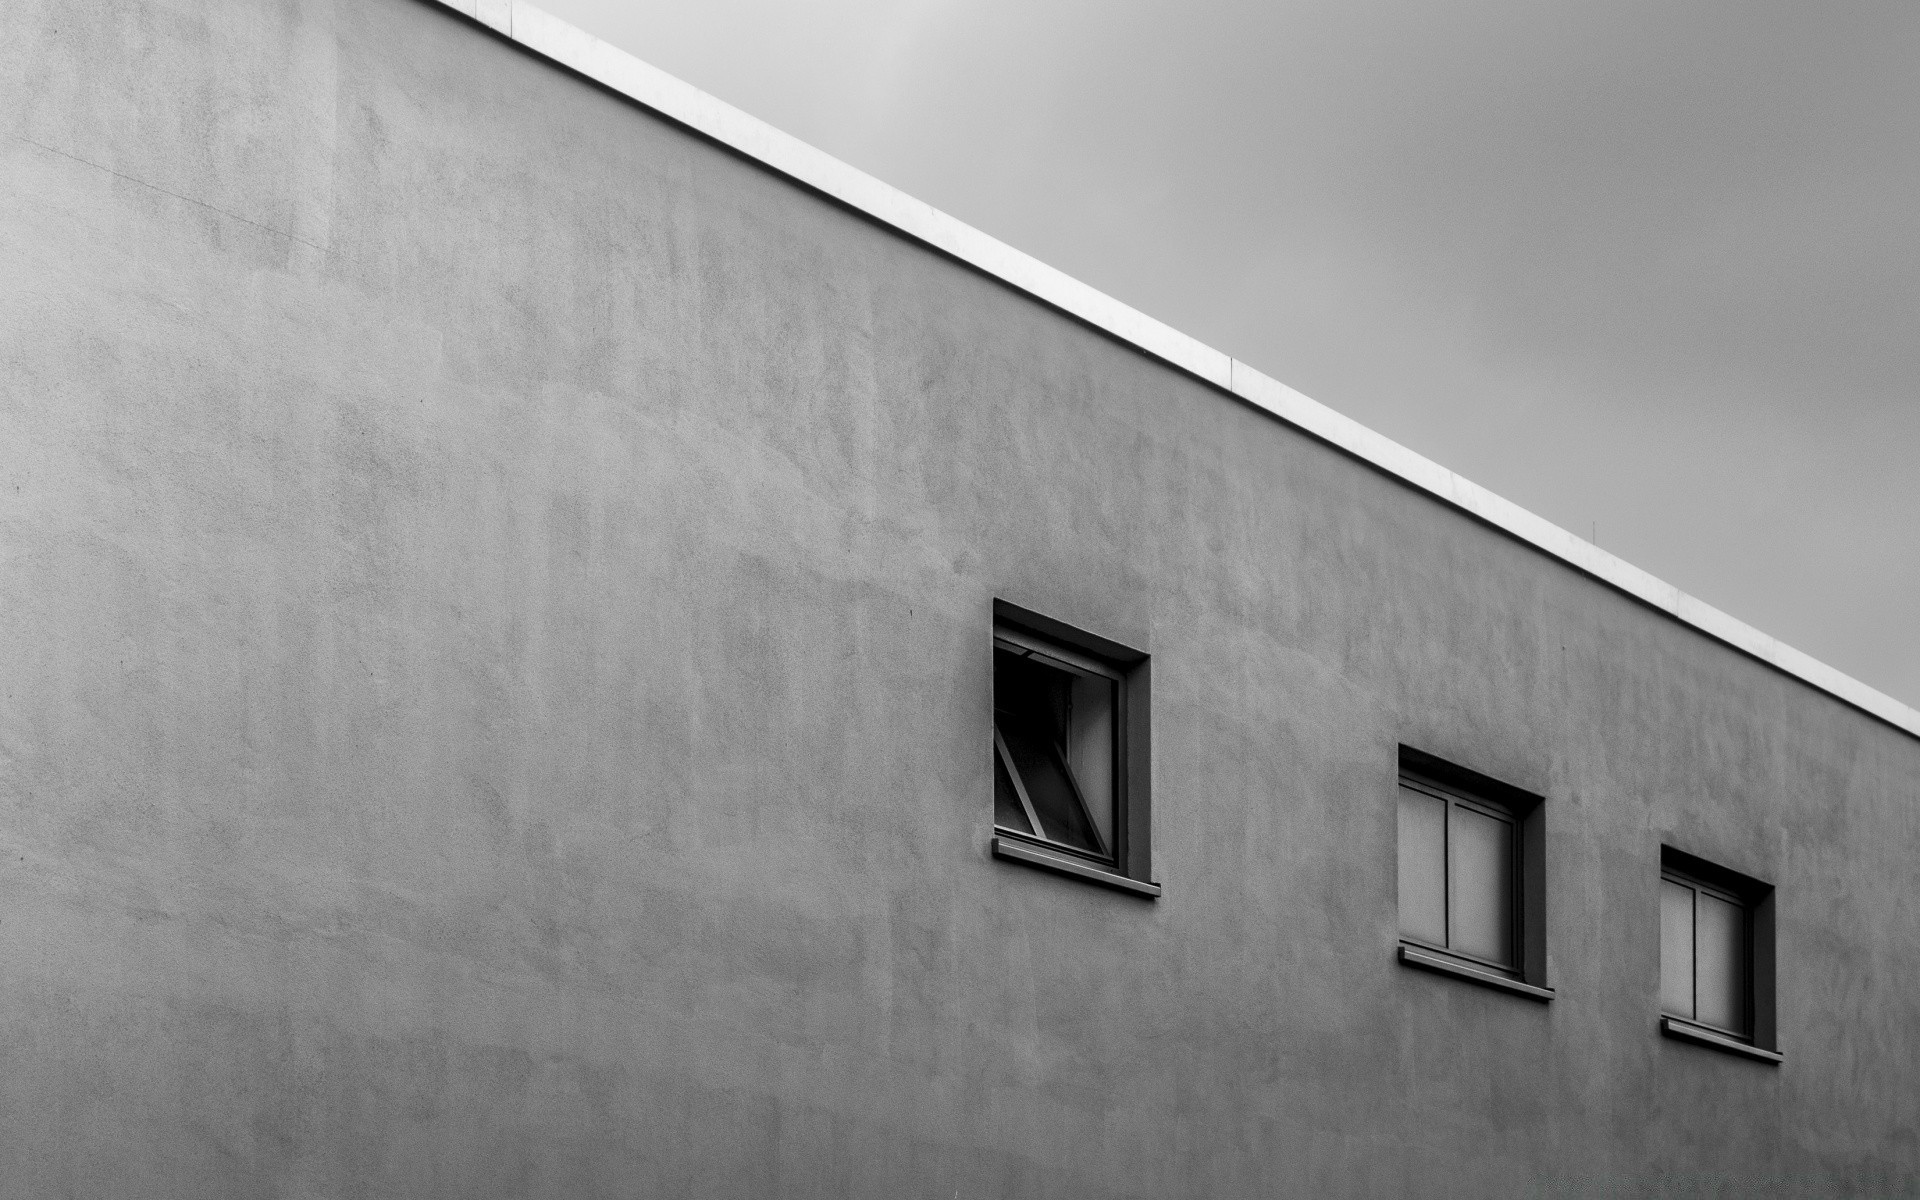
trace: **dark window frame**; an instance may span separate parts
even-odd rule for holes
[[[1037,823],[1031,833],[994,823],[990,851],[994,858],[1039,868],[1149,898],[1158,898],[1162,887],[1151,879],[1150,658],[1143,652],[1015,604],[994,599],[992,650],[1020,652],[1056,670],[1103,676],[1114,681],[1112,845],[1108,854],[1097,854],[1048,838]],[[1030,822],[1036,818],[1001,734],[996,711],[990,723],[989,760],[997,771],[1005,768],[1019,791]]]
[[[1455,806],[1510,824],[1511,888],[1508,932],[1511,963],[1501,963],[1446,945],[1439,945],[1400,929],[1399,901],[1396,893],[1396,925],[1399,961],[1406,965],[1448,975],[1540,1001],[1550,1001],[1555,994],[1548,982],[1546,945],[1545,798],[1402,743],[1395,794],[1395,833],[1398,840],[1398,791],[1403,787],[1447,802],[1446,828],[1450,831]],[[1441,866],[1443,905],[1453,904],[1451,875],[1444,856]]]
[[[1693,966],[1696,1016],[1666,1012],[1662,995],[1664,980],[1657,979],[1655,993],[1660,1010],[1659,1027],[1664,1036],[1774,1064],[1784,1061],[1778,1045],[1775,997],[1774,888],[1770,884],[1664,843],[1660,849],[1659,882],[1671,882],[1695,891]],[[1698,894],[1702,893],[1736,905],[1740,912],[1743,967],[1742,987],[1744,1029],[1733,1029],[1698,1019]],[[1660,946],[1664,958],[1665,934],[1662,928]]]

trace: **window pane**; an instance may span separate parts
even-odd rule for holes
[[[1445,945],[1444,844],[1445,801],[1403,787],[1399,789],[1399,816],[1398,829],[1400,926],[1403,933],[1441,945]]]
[[[1694,1017],[1694,891],[1690,888],[1662,879],[1660,895],[1661,921],[1661,1004],[1664,1011],[1687,1018]]]
[[[999,826],[1030,834],[1034,832],[1015,791],[1010,777],[997,747],[994,754],[995,794],[995,822]]]
[[[995,653],[995,723],[1010,756],[1012,774],[1024,788],[1042,827],[1036,832],[1047,838],[1096,855],[1106,854],[1070,774],[1065,756],[1073,704],[1073,682],[1077,675],[998,648]],[[1111,826],[1112,783],[1109,778],[1105,800]]]
[[[1002,717],[999,727],[1020,779],[1042,825],[1041,833],[1048,838],[1090,853],[1101,853],[1093,829],[1082,808],[1051,730],[1032,723],[1023,723]]]
[[[1701,892],[1697,898],[1696,921],[1697,1021],[1742,1033],[1746,1032],[1745,993],[1746,964],[1743,912],[1738,906]]]
[[[1509,823],[1454,804],[1450,813],[1448,872],[1450,925],[1448,947],[1507,966],[1512,965],[1512,827]]]
[[[1072,679],[1066,745],[1068,762],[1102,846],[1110,851],[1114,845],[1113,832],[1114,807],[1115,682],[1104,677],[1077,676]]]

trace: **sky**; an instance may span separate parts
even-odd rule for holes
[[[1523,0],[1185,0],[701,0],[537,0],[546,10],[1272,376],[1892,697],[1920,708],[1920,4],[1910,0],[1596,0],[1580,5]]]

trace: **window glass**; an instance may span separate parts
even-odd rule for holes
[[[1078,675],[1071,677],[1065,747],[1071,771],[1103,847],[1114,847],[1113,827],[1115,800],[1114,775],[1115,681],[1100,676]]]
[[[1110,844],[1104,840],[1067,762],[1073,722],[1075,674],[1007,651],[995,651],[995,723],[997,742],[1012,799],[1022,811],[1020,819],[1003,823],[1006,828],[1028,832],[1093,855],[1110,855]],[[1108,830],[1112,824],[1111,739],[1111,701],[1105,707],[1108,774],[1104,781],[1106,792],[1096,806],[1105,813]],[[1040,826],[1034,831],[1024,815],[1030,810]],[[996,787],[996,820],[1004,807]],[[1083,712],[1082,721],[1093,722],[1097,714]],[[1082,738],[1097,745],[1099,738]]]
[[[1030,834],[1035,833],[1000,754],[996,753],[994,757],[995,785],[995,822],[999,826]]]
[[[1695,924],[1696,1020],[1737,1032],[1745,1032],[1745,964],[1743,911],[1738,906],[1702,891],[1696,894]]]
[[[1446,943],[1446,907],[1444,870],[1446,801],[1402,786],[1399,790],[1399,903],[1401,931],[1441,946]]]
[[[1694,1014],[1694,909],[1694,893],[1692,889],[1670,880],[1662,880],[1660,896],[1661,915],[1661,1002],[1664,1010],[1679,1016],[1692,1018]]]
[[[1503,965],[1512,964],[1513,825],[1459,804],[1451,806],[1448,836],[1449,948]]]
[[[1102,852],[1092,824],[1084,812],[1058,746],[1057,731],[1034,722],[1003,721],[1000,728],[1009,755],[1042,826],[1040,832],[1051,839],[1091,853]]]

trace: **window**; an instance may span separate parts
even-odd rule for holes
[[[1147,800],[1146,655],[1004,602],[996,601],[993,647],[993,699],[994,855],[1149,896],[1158,896],[1160,888],[1149,881]]]
[[[1662,954],[1661,965],[1661,995],[1664,1011],[1745,1039],[1749,1034],[1747,918],[1744,906],[1736,896],[1674,872],[1663,872],[1661,891]]]
[[[1544,890],[1541,869],[1540,797],[1402,746],[1398,798],[1398,898],[1402,962],[1545,1000],[1552,998],[1544,977]]]
[[[1765,884],[1664,846],[1660,887],[1660,994],[1663,1032],[1682,1039],[1777,1062],[1780,1058],[1772,1045],[1771,890]]]

